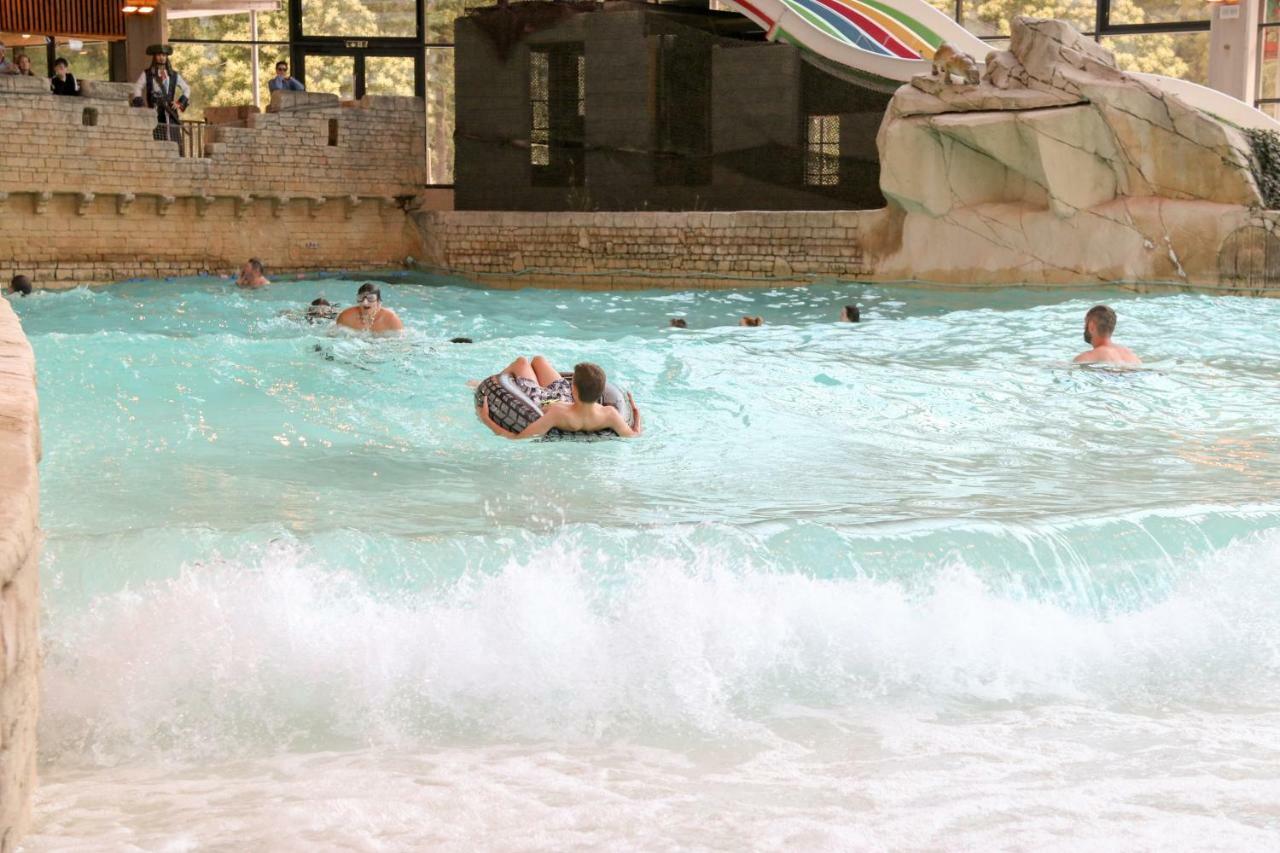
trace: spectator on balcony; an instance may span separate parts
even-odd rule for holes
[[[136,81],[131,104],[136,107],[146,106],[157,111],[156,139],[169,139],[178,143],[181,149],[180,117],[179,113],[186,110],[190,102],[190,87],[180,75],[170,67],[168,59],[173,50],[169,44],[148,46],[147,52],[152,58],[151,64]],[[181,95],[174,99],[180,90]]]
[[[19,76],[27,76],[32,77],[36,76],[33,71],[30,57],[25,54],[20,54],[15,58],[16,70],[13,72]]]
[[[6,47],[0,42],[0,75],[11,75],[16,73],[16,68],[12,63],[8,61],[6,54]]]
[[[285,90],[286,91],[306,91],[302,83],[288,74],[289,68],[288,63],[284,61],[278,61],[275,67],[276,74],[268,83],[268,87],[269,91]]]
[[[69,72],[69,64],[65,58],[59,57],[54,62],[54,75],[50,82],[51,91],[54,95],[71,96],[81,96],[80,86],[74,75]]]

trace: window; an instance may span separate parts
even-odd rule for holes
[[[706,43],[699,41],[686,42],[671,35],[657,35],[654,111],[655,183],[659,185],[690,186],[710,184],[712,175],[711,144],[711,51]]]
[[[582,186],[584,177],[583,146],[585,123],[585,59],[581,43],[531,49],[529,64],[530,134],[530,158],[534,185]]]
[[[836,115],[808,116],[805,161],[805,184],[809,186],[835,186],[839,184],[840,174],[840,117]]]

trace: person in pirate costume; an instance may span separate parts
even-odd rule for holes
[[[189,104],[191,91],[188,84],[169,64],[168,58],[172,53],[172,47],[166,44],[148,46],[147,52],[152,58],[151,64],[140,76],[134,86],[132,105],[136,107],[143,106],[157,110],[157,125],[153,136],[158,140],[168,139],[177,142],[181,150],[180,112],[185,111]]]

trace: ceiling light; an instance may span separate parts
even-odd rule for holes
[[[121,10],[124,15],[134,14],[138,12],[138,6],[130,4],[128,5],[124,5]]]

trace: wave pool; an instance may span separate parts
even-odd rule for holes
[[[411,331],[393,341],[336,336],[297,319],[302,305],[320,294],[348,305],[358,282],[328,278],[240,293],[224,281],[191,279],[49,293],[14,302],[37,354],[45,448],[42,477],[45,674],[36,824],[25,850],[794,849],[1276,849],[1280,812],[1280,302],[1205,296],[1016,290],[958,293],[852,285],[734,292],[492,292],[435,281],[401,281],[382,290]],[[563,366],[594,359],[642,405],[647,431],[638,441],[517,443],[499,440],[475,421],[467,382],[536,352]],[[1118,339],[1147,360],[1137,372],[1073,368],[1086,308],[1103,300],[1119,310]],[[862,305],[863,324],[833,323],[844,302]],[[763,314],[765,328],[736,328],[741,314]],[[665,328],[669,316],[688,316],[689,331]]]

